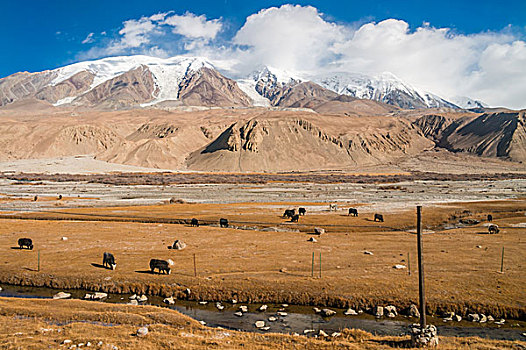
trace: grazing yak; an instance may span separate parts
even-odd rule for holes
[[[190,225],[193,227],[199,227],[199,222],[196,218],[192,218],[191,221]]]
[[[156,268],[157,270],[158,268],[159,274],[164,273],[169,274],[171,273],[171,269],[169,265],[170,265],[168,261],[156,259],[151,259],[149,264],[151,272],[154,273]]]
[[[103,255],[103,266],[112,270],[115,270],[116,266],[115,258],[113,254],[106,252],[104,252]]]
[[[488,222],[492,222],[493,218],[491,214],[488,214],[487,216],[487,220]]]
[[[299,220],[299,215],[297,214],[291,217],[291,222],[298,222]]]
[[[355,208],[349,208],[348,212],[348,216],[351,215],[357,217],[358,215],[358,210]]]
[[[227,219],[223,218],[221,218],[219,222],[220,223],[220,227],[223,228],[228,228],[229,224]]]
[[[295,209],[289,209],[285,210],[285,211],[283,215],[284,218],[292,218],[295,214],[296,216]]]
[[[384,219],[382,214],[379,214],[375,213],[374,217],[374,221],[384,222]]]
[[[500,231],[498,226],[494,224],[492,224],[488,226],[488,230],[489,234],[498,234],[499,232]]]
[[[33,244],[31,239],[29,238],[22,238],[18,239],[18,244],[20,249],[22,249],[25,247],[30,250],[34,249],[33,248]]]
[[[330,204],[329,207],[329,211],[337,211],[338,209],[338,205],[336,204]]]
[[[306,213],[306,209],[302,207],[300,207],[298,211],[299,211],[299,215],[305,215]]]

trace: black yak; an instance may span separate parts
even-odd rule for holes
[[[30,250],[34,249],[33,248],[33,244],[31,239],[29,238],[21,238],[19,239],[18,240],[18,244],[21,250],[22,249],[25,247]]]
[[[156,259],[151,259],[149,264],[151,272],[154,273],[156,268],[157,270],[158,268],[159,273],[164,273],[169,274],[171,273],[171,269],[169,265],[170,265],[168,261]]]
[[[106,252],[104,252],[103,255],[103,266],[110,269],[115,270],[116,266],[116,264],[115,259],[113,254]]]

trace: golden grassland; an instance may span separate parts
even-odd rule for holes
[[[139,293],[186,298],[183,290],[191,288],[190,298],[200,300],[229,300],[233,298],[243,302],[287,303],[291,304],[366,307],[389,303],[404,308],[417,301],[416,236],[403,230],[414,228],[415,217],[414,208],[384,214],[385,223],[373,223],[371,214],[348,218],[344,211],[308,213],[298,224],[287,222],[280,216],[285,208],[298,205],[294,203],[242,203],[238,204],[179,204],[137,207],[87,208],[51,213],[25,214],[24,220],[3,217],[0,222],[0,283],[61,288],[73,288],[128,293]],[[423,209],[424,227],[435,232],[424,236],[428,308],[429,312],[455,311],[464,314],[467,309],[500,317],[524,319],[526,294],[524,268],[526,263],[524,229],[510,226],[525,222],[526,200],[443,204]],[[290,228],[290,232],[269,232],[207,226],[193,227],[177,224],[139,222],[144,218],[195,218],[216,222],[220,216],[234,222],[249,222],[248,226]],[[488,235],[483,224],[443,231],[441,225],[457,222],[460,216],[483,219],[489,212],[493,213],[496,223],[502,227],[500,235]],[[171,259],[175,262],[171,275],[148,274],[150,258]],[[113,271],[100,268],[104,251],[113,252],[117,261],[117,269]],[[32,237],[35,247],[33,251],[15,249],[19,237]],[[307,242],[314,226],[325,227],[328,233],[316,237],[317,243]],[[180,251],[167,249],[177,239],[187,243],[187,248]],[[394,264],[409,264],[412,271],[393,269]],[[500,273],[502,247],[505,247],[504,273]],[[321,252],[322,278],[319,278],[319,256]],[[311,269],[313,252],[315,256],[314,278]],[[38,252],[40,252],[41,268],[37,271]],[[197,277],[193,274],[195,253]],[[374,255],[363,254],[364,250],[372,251]],[[26,220],[31,217],[48,220]],[[130,221],[113,221],[117,218]]]
[[[149,306],[134,306],[74,300],[32,300],[12,298],[0,298],[0,349],[18,349],[67,348],[71,345],[90,342],[95,349],[111,349],[113,345],[121,349],[261,349],[388,349],[408,346],[408,337],[385,337],[375,336],[360,330],[343,330],[341,337],[324,339],[280,334],[261,334],[218,329],[203,326],[196,321],[173,310]],[[516,349],[524,346],[524,342],[499,341],[475,338],[440,337],[440,349],[446,350],[463,348],[477,350]],[[144,337],[134,336],[139,326],[147,326],[150,332]],[[73,341],[67,346],[61,345],[65,339]]]

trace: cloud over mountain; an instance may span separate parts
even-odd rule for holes
[[[228,38],[222,31],[225,23],[223,19],[209,19],[202,15],[187,13],[180,15],[170,12],[125,21],[117,36],[105,43],[94,43],[92,49],[80,57],[84,59],[119,54],[135,54],[139,53],[163,57],[185,53],[230,61],[231,74],[244,75],[262,66],[267,65],[307,75],[335,72],[374,74],[390,72],[418,88],[436,93],[447,98],[458,96],[468,96],[485,102],[492,106],[504,106],[514,108],[526,108],[526,82],[526,44],[520,37],[505,29],[499,32],[485,32],[468,35],[457,33],[449,28],[436,28],[427,23],[417,28],[410,28],[407,22],[397,19],[366,23],[357,28],[353,24],[336,23],[312,6],[284,5],[264,9],[247,17],[245,23]]]

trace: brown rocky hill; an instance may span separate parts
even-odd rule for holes
[[[129,106],[135,106],[153,100],[156,89],[154,81],[150,71],[147,66],[141,66],[137,68],[124,73],[112,79],[106,81],[83,94],[73,100],[73,104],[77,106],[94,107],[101,107],[105,108],[118,109]]]
[[[338,169],[392,162],[399,157],[415,154],[433,147],[433,143],[427,139],[415,128],[405,121],[381,117],[358,117],[354,118],[335,116],[311,115],[278,117],[267,115],[232,124],[218,137],[210,143],[189,155],[187,162],[188,168],[194,170],[223,171],[300,171]]]
[[[62,99],[72,96],[80,95],[89,90],[94,78],[93,74],[87,71],[82,71],[69,78],[53,86],[49,85],[38,91],[34,96],[36,99],[46,101],[51,103],[55,103]]]
[[[272,105],[276,106],[298,108],[311,108],[337,97],[339,95],[312,82],[302,82],[302,83],[290,85],[286,85],[280,88],[274,88],[271,94],[264,97],[268,97]]]
[[[251,106],[251,99],[239,88],[236,82],[223,76],[215,70],[208,68],[201,68],[200,70],[181,82],[179,86],[179,98],[183,104],[193,106],[216,106],[220,107],[233,106]]]
[[[417,119],[414,124],[420,128],[425,136],[433,140],[437,146],[453,152],[461,152],[472,153],[480,156],[505,158],[521,162],[526,162],[526,110],[520,111],[503,111],[472,116],[463,116],[459,118],[453,118],[442,115],[425,115]]]
[[[338,95],[337,97],[317,105],[313,109],[317,112],[323,114],[325,113],[330,114],[334,113],[339,114],[348,114],[361,115],[365,114],[372,115],[385,115],[398,110],[398,108],[394,106],[371,100],[354,98],[354,97],[343,95]]]
[[[340,95],[313,82],[309,81],[297,83],[295,82],[283,85],[277,84],[270,87],[264,85],[260,86],[258,91],[265,97],[269,99],[271,105],[288,108],[308,108],[320,113],[333,114],[343,114],[372,115],[385,114],[399,109],[397,107],[372,100],[366,100],[344,95]]]
[[[31,112],[23,108],[27,103],[17,102],[0,109],[0,161],[23,159],[47,159],[67,156],[90,155],[101,161],[146,167],[178,170],[253,172],[305,171],[363,169],[378,166],[394,168],[403,162],[411,164],[411,159],[418,159],[432,151],[440,148],[440,156],[458,159],[458,155],[467,154],[506,159],[517,162],[524,161],[526,139],[524,111],[483,114],[441,112],[437,110],[430,114],[398,111],[387,113],[325,114],[302,111],[272,110],[265,108],[219,108],[189,111],[148,109],[134,109],[123,111],[95,111],[53,107],[46,102],[35,100],[29,106],[48,106]],[[346,103],[357,103],[361,100],[355,100]]]
[[[23,72],[14,74],[4,78],[0,79],[0,106],[8,105],[13,102],[29,98],[32,98],[42,90],[46,88],[57,75],[57,73],[50,71],[46,71],[42,72],[34,73]]]

